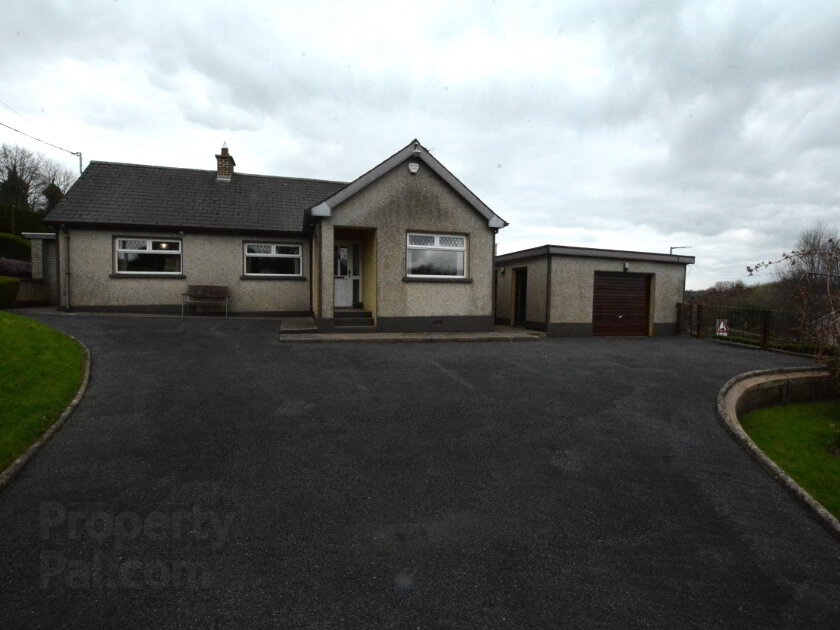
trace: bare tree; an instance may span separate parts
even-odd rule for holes
[[[763,269],[772,268],[778,277],[791,291],[801,316],[800,332],[817,347],[819,356],[829,363],[836,383],[840,388],[840,234],[823,223],[819,223],[801,233],[794,250],[790,252],[784,252],[779,259],[764,261],[746,269],[751,276]]]
[[[54,199],[59,198],[63,195],[76,179],[74,173],[57,162],[44,156],[17,145],[1,144],[0,149],[0,181],[6,181],[12,172],[28,186],[27,201],[29,210],[42,212],[54,205]],[[45,193],[49,186],[50,194]],[[61,193],[58,197],[57,191]]]
[[[77,177],[74,172],[58,163],[49,159],[44,159],[36,186],[40,192],[41,197],[35,201],[34,210],[40,213],[49,212],[64,196]]]
[[[40,193],[34,189],[41,175],[43,164],[43,156],[32,152],[25,148],[17,145],[1,144],[0,149],[0,176],[4,181],[13,173],[28,186],[28,202],[31,209],[34,205],[34,201]]]

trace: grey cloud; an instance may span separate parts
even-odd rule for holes
[[[248,171],[339,179],[354,178],[415,136],[420,137],[460,178],[513,225],[500,233],[501,250],[541,234],[544,227],[623,244],[645,239],[666,245],[687,238],[699,246],[692,282],[711,282],[792,245],[800,228],[817,219],[840,216],[836,166],[840,161],[840,95],[840,6],[835,2],[704,2],[699,0],[606,2],[448,4],[444,13],[429,7],[409,20],[393,17],[387,4],[339,5],[253,5],[231,12],[227,3],[18,3],[0,13],[16,45],[0,58],[0,67],[12,90],[67,59],[94,69],[110,62],[131,69],[131,91],[101,102],[97,92],[69,83],[66,109],[81,122],[112,130],[115,143],[138,129],[163,146],[171,138],[154,136],[162,115],[188,132],[225,139]],[[591,80],[564,72],[563,64],[596,64],[600,74]],[[42,107],[22,88],[19,102],[29,109]],[[457,46],[478,33],[476,50]],[[560,49],[568,58],[540,54]],[[579,40],[593,44],[577,51]]]

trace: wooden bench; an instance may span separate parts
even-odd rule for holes
[[[187,292],[182,294],[182,302],[181,315],[184,315],[185,306],[208,303],[219,303],[224,302],[225,308],[225,316],[228,316],[229,290],[228,286],[201,285],[189,285]]]

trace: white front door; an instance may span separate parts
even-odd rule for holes
[[[335,307],[340,308],[353,307],[353,262],[351,254],[352,252],[351,246],[347,244],[337,244],[335,247],[335,276],[334,285]]]

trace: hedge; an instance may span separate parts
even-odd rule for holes
[[[19,289],[20,279],[3,276],[0,276],[0,309],[7,308],[11,308],[15,303]]]
[[[17,234],[24,232],[47,232],[51,230],[45,223],[43,217],[39,214],[23,208],[15,208],[10,211],[9,207],[0,206],[0,233],[8,233],[13,232]]]
[[[31,244],[29,240],[12,234],[4,233],[0,233],[0,257],[5,258],[19,260],[30,261],[31,257]]]

